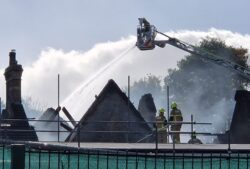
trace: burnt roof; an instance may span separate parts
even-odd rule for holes
[[[144,119],[140,113],[134,106],[131,101],[130,101],[126,95],[119,87],[115,82],[113,79],[110,79],[98,96],[96,96],[96,99],[89,108],[83,116],[78,124],[81,124],[89,119],[89,117],[93,115],[92,113],[96,111],[101,102],[107,99],[108,95],[115,94],[113,93],[118,94],[118,95],[126,104],[126,101],[129,108],[129,109],[137,119],[138,120],[141,122],[145,122],[145,123],[141,123],[145,129],[145,130],[150,131],[151,131],[151,128],[147,125]],[[73,133],[76,133],[76,128],[79,126],[77,125],[70,135],[68,137],[65,141],[69,141],[70,138]],[[124,121],[128,120],[129,119],[125,119]]]
[[[113,79],[110,79],[98,96],[96,96],[96,100],[95,100],[87,111],[81,119],[80,122],[87,119],[90,113],[96,109],[96,108],[103,99],[105,99],[108,94],[112,93],[116,93],[120,95],[120,96],[123,100],[128,102],[128,105],[133,112],[135,112],[138,117],[139,118],[143,121],[145,121],[141,114],[139,112],[135,107],[131,101],[130,101],[126,95],[119,87],[115,82]]]

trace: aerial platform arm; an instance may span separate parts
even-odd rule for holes
[[[238,64],[227,59],[223,58],[208,51],[194,46],[187,43],[181,41],[175,38],[173,38],[161,32],[157,31],[157,30],[154,25],[152,25],[144,18],[139,18],[139,25],[137,29],[137,39],[136,46],[141,50],[151,50],[155,48],[155,46],[158,46],[163,48],[167,44],[169,44],[185,51],[194,55],[198,56],[202,59],[204,59],[216,64],[230,69],[240,74],[246,78],[250,80],[250,69],[247,67],[242,66]],[[155,40],[156,35],[157,33],[162,35],[166,37],[168,39],[164,40]]]

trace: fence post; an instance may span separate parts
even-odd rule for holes
[[[21,144],[12,144],[11,147],[11,169],[25,169],[25,145]]]
[[[193,145],[193,137],[194,133],[193,126],[194,122],[193,121],[193,114],[191,114],[191,140]]]
[[[228,151],[232,150],[231,149],[231,134],[229,129],[228,131]]]
[[[158,128],[156,124],[156,126],[155,129],[156,127],[155,133],[156,131],[155,137],[156,135],[155,140],[155,142],[156,146],[155,144],[156,148],[155,146],[156,152],[157,154],[158,152]]]
[[[167,120],[169,123],[170,115],[170,110],[169,103],[170,105],[169,94],[169,86],[167,86]],[[170,137],[169,133],[170,129],[169,130],[170,127],[167,123],[167,143],[171,142],[169,140],[169,135]]]
[[[78,125],[77,130],[77,136],[78,148],[80,147],[80,138],[81,140],[80,135],[80,125]]]

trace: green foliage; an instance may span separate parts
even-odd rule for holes
[[[133,86],[132,90],[137,91],[138,91],[142,92],[149,91],[155,94],[160,94],[161,92],[161,87],[160,82],[161,82],[160,78],[153,75],[149,75],[145,78],[141,79],[133,84]]]
[[[131,87],[131,94],[132,100],[139,102],[139,98],[140,99],[142,95],[149,93],[151,93],[154,98],[155,102],[162,102],[162,91],[161,78],[150,74],[148,76],[135,82],[134,83]]]
[[[168,75],[164,79],[163,85],[161,85],[161,78],[151,75],[134,83],[131,88],[131,93],[138,96],[134,100],[139,100],[140,96],[146,93],[151,93],[157,106],[160,107],[166,107],[166,89],[169,85],[170,93],[170,102],[175,101],[183,111],[184,119],[190,118],[190,113],[194,114],[197,120],[214,122],[213,127],[222,129],[225,128],[226,121],[231,118],[234,105],[234,95],[236,90],[245,89],[249,83],[247,79],[231,70],[202,59],[198,56],[190,54],[178,62],[177,68],[168,70]],[[197,48],[199,49],[208,51],[220,57],[237,63],[247,68],[247,49],[228,46],[221,40],[210,38],[205,38]],[[206,114],[206,118],[204,120],[204,114]]]
[[[240,89],[244,89],[248,83],[246,79],[233,71],[206,61],[195,55],[190,55],[178,62],[178,69],[173,69],[169,70],[169,75],[164,79],[165,85],[165,89],[167,85],[170,86],[172,92],[175,100],[176,100],[185,106],[185,103],[190,103],[189,99],[194,99],[198,106],[202,106],[205,110],[206,109],[218,103],[221,99],[232,100],[235,90]],[[224,42],[217,39],[205,39],[200,44],[199,48],[206,50],[226,59],[231,60],[243,66],[247,66],[247,50],[242,48],[235,48],[226,46]]]

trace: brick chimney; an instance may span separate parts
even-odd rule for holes
[[[21,104],[21,78],[23,70],[22,66],[18,64],[16,58],[16,54],[15,50],[11,50],[11,51],[9,54],[9,65],[5,70],[4,77],[5,75],[6,83],[6,109],[9,114],[9,117],[14,117],[15,115],[10,112],[13,112],[9,109],[11,109],[11,105],[12,103]]]

